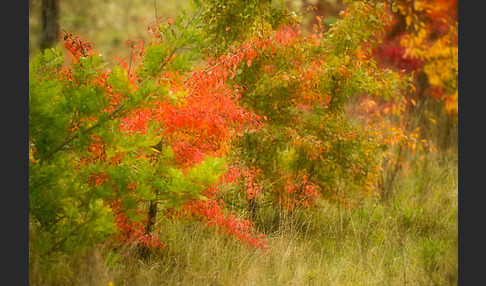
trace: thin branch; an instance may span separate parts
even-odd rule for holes
[[[158,15],[157,10],[156,0],[154,0],[154,5],[155,15],[156,21],[158,19]]]
[[[180,49],[182,46],[182,44],[180,44],[180,45],[174,48],[170,54],[163,63],[162,63],[157,71],[157,72],[161,71],[172,57],[176,51]],[[204,5],[204,3],[203,3],[188,22],[185,26],[181,34],[180,38],[182,38],[184,34],[184,33],[199,13]]]
[[[206,74],[217,67],[228,62],[232,59],[236,57],[240,57],[240,53],[241,54],[267,41],[269,41],[275,37],[273,36],[274,37],[270,37],[263,39],[263,40],[253,44],[246,48],[240,50],[236,52],[231,56],[227,59],[222,59],[212,66],[208,68],[203,71],[203,74]],[[190,93],[188,94],[192,94],[193,89],[194,85],[199,81],[195,80],[188,88],[188,89],[192,89]],[[184,83],[185,83],[191,78],[187,78]]]
[[[66,140],[57,147],[52,150],[42,159],[41,163],[47,160],[53,155],[60,150],[65,146],[75,139],[79,137],[79,132]],[[120,110],[123,108],[124,104],[123,103],[119,105],[109,114],[109,120],[112,120],[114,115]],[[102,123],[98,121],[97,123],[86,129],[81,132],[81,136],[89,132],[100,125]]]
[[[77,228],[72,231],[65,237],[59,242],[50,249],[48,253],[51,253],[57,251],[67,240],[70,237],[74,234],[78,232],[83,227],[92,221],[93,221],[93,219],[89,219],[91,220],[86,221],[78,226]]]

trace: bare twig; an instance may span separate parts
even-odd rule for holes
[[[162,63],[157,71],[157,72],[161,71],[172,57],[176,51],[180,49],[182,46],[182,44],[180,44],[180,45],[174,48],[164,62],[162,62]],[[190,20],[186,24],[180,36],[180,38],[182,38],[184,34],[184,33],[192,22],[193,22],[196,17],[200,12],[203,6],[204,6],[204,2],[194,14]]]
[[[154,5],[155,15],[156,21],[158,19],[158,15],[157,11],[156,0],[154,0]]]

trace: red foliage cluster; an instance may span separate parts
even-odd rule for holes
[[[305,174],[299,179],[286,175],[285,174],[286,182],[283,192],[278,192],[278,201],[279,205],[288,210],[293,210],[298,207],[304,208],[308,208],[314,205],[316,200],[319,195],[320,187],[309,180],[309,175]]]
[[[167,25],[169,26],[173,24],[175,22],[173,18],[168,18],[164,19],[159,17],[154,22],[150,22],[147,26],[147,30],[148,32],[151,36],[152,41],[163,38],[162,37],[163,34],[160,29]]]
[[[228,170],[221,179],[222,182],[226,183],[230,183],[234,182],[238,185],[243,179],[243,183],[246,188],[246,196],[248,200],[257,198],[261,195],[262,191],[261,186],[255,178],[259,176],[261,172],[261,169],[251,168],[243,168],[232,166]]]
[[[64,41],[64,45],[67,50],[74,56],[75,60],[79,60],[80,57],[92,56],[94,52],[95,54],[100,52],[92,49],[93,47],[92,43],[88,41],[82,37],[74,36],[73,34],[62,31],[60,34],[61,37]]]
[[[261,186],[255,180],[255,178],[261,170],[257,170],[253,169],[247,170],[244,171],[243,175],[245,178],[245,183],[247,187],[246,190],[247,199],[250,200],[256,198],[260,196],[262,192]]]
[[[409,57],[404,57],[406,48],[400,45],[400,36],[396,36],[396,38],[384,41],[384,43],[374,49],[373,50],[373,56],[377,61],[380,64],[386,67],[402,70],[409,72],[417,70],[423,66],[423,62],[419,59],[413,59]]]
[[[297,27],[282,27],[273,34],[265,38],[257,37],[250,38],[245,44],[236,47],[229,53],[217,59],[207,58],[207,68],[203,71],[196,71],[193,75],[192,80],[188,80],[188,85],[191,87],[197,83],[199,85],[204,83],[200,80],[204,78],[207,83],[211,84],[211,87],[217,90],[221,85],[225,85],[226,80],[235,76],[239,64],[244,61],[248,67],[252,65],[253,59],[257,58],[262,54],[271,55],[275,53],[278,46],[284,46],[292,44],[292,42],[299,33],[298,24]],[[264,51],[268,48],[272,50]]]
[[[188,203],[184,208],[186,211],[187,216],[191,216],[206,221],[209,226],[214,226],[219,227],[219,231],[235,237],[241,241],[249,244],[250,246],[262,248],[266,250],[268,247],[264,239],[266,235],[262,234],[254,236],[250,233],[255,223],[247,219],[238,218],[234,213],[226,213],[224,210],[224,200],[209,199],[207,200],[199,200]]]
[[[168,84],[169,92],[179,98],[175,102],[157,95],[141,108],[134,109],[121,118],[120,129],[128,134],[133,133],[145,134],[151,124],[158,124],[158,130],[164,137],[164,143],[172,147],[176,164],[184,169],[192,167],[203,161],[207,155],[218,157],[225,155],[231,139],[241,133],[244,128],[259,129],[262,125],[259,116],[244,109],[238,104],[242,88],[238,86],[228,86],[226,83],[230,76],[234,77],[238,65],[243,61],[247,66],[251,66],[252,60],[258,57],[263,50],[272,47],[271,53],[275,53],[277,46],[290,44],[295,34],[289,27],[278,31],[272,37],[252,39],[232,52],[216,60],[208,59],[206,67],[187,74],[188,78],[184,80],[182,76],[176,72],[163,72],[160,76],[159,85]],[[190,216],[206,220],[209,226],[218,226],[222,231],[256,247],[267,248],[263,234],[255,236],[251,234],[253,224],[250,220],[239,218],[233,213],[225,213],[224,202],[216,199],[216,189],[212,187],[205,190],[208,200],[194,200],[183,206],[183,212]],[[142,219],[135,222],[129,219],[122,205],[119,199],[111,202],[119,232],[119,241],[127,243],[140,243],[145,246],[159,248],[164,246],[153,234],[147,233],[145,227],[148,219]],[[131,63],[142,59],[145,49],[142,41],[129,41],[132,48],[129,63],[119,58],[120,64],[126,71],[132,90],[136,89],[138,85],[137,75],[131,68]],[[78,61],[80,57],[93,55],[92,44],[79,37],[63,32],[62,37],[65,42],[65,46]],[[111,71],[107,71],[95,79],[98,85],[104,87],[111,104],[108,112],[115,110],[128,95],[118,93],[106,80]],[[244,176],[248,199],[253,199],[261,193],[259,185],[255,182],[256,170],[233,173],[233,181]],[[103,144],[95,140],[89,150],[93,158],[84,158],[82,163],[87,163],[93,160],[107,160]],[[90,183],[97,186],[110,180],[105,174],[101,173],[90,177]],[[69,77],[73,71],[68,68],[63,70],[64,76]],[[138,211],[137,216],[147,216],[146,212]],[[116,156],[110,158],[112,164],[117,164]],[[232,175],[227,175],[225,179],[230,179]],[[155,34],[156,29],[152,27]]]
[[[123,207],[121,200],[118,199],[111,202],[111,206],[115,215],[115,223],[119,230],[119,231],[115,239],[119,242],[127,244],[137,244],[148,248],[155,249],[162,249],[166,248],[166,245],[160,241],[160,239],[154,233],[146,231],[147,218],[137,222],[128,219],[126,212]],[[141,210],[136,210],[137,215],[146,216],[146,212]]]

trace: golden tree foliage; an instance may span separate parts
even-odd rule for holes
[[[396,2],[395,9],[404,17],[408,32],[401,39],[400,44],[406,48],[405,57],[423,60],[424,62],[423,70],[427,76],[429,83],[433,88],[433,94],[443,100],[445,105],[446,111],[451,115],[456,118],[458,114],[458,6],[457,0],[435,0],[431,1],[417,0],[405,0]]]

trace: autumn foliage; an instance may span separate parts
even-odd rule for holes
[[[458,114],[458,0],[416,1],[395,1],[389,12],[394,18],[388,30],[384,45],[377,50],[377,58],[389,65],[415,72],[418,97],[433,97],[441,100],[447,113],[456,119]],[[425,79],[420,80],[419,76]]]
[[[329,29],[318,21],[312,31],[302,31],[298,22],[283,6],[280,10],[258,1],[218,1],[207,4],[195,1],[197,8],[193,16],[174,19],[157,19],[147,25],[152,42],[126,41],[131,53],[110,63],[83,38],[64,32],[60,35],[72,60],[66,63],[61,49],[46,50],[30,64],[29,125],[29,179],[30,217],[44,235],[40,248],[47,252],[60,250],[69,251],[108,239],[111,243],[136,245],[151,249],[163,249],[168,246],[159,239],[158,218],[162,215],[172,219],[193,219],[203,221],[220,232],[252,246],[267,249],[265,237],[255,229],[256,205],[269,203],[287,212],[315,207],[319,198],[342,204],[353,204],[353,197],[379,195],[382,161],[389,154],[384,151],[391,146],[423,148],[428,145],[412,133],[406,133],[406,126],[389,126],[373,108],[378,103],[389,104],[389,115],[400,116],[409,102],[405,98],[412,88],[411,78],[403,72],[380,68],[373,58],[373,52],[391,19],[388,4],[353,0]],[[413,61],[429,57],[421,54],[419,48],[410,44],[405,51]],[[352,113],[360,122],[348,118],[346,102],[358,99],[360,108]],[[434,85],[434,70],[441,67],[429,65],[425,69]],[[225,197],[237,197],[230,209]],[[237,25],[228,20],[237,12]],[[404,62],[414,70],[417,62]],[[214,24],[211,15],[221,18]]]

